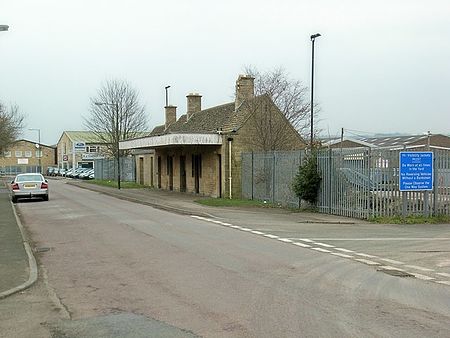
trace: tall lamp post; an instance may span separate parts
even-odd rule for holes
[[[312,150],[313,148],[314,128],[314,112],[313,114],[314,105],[313,101],[314,95],[314,51],[315,39],[321,36],[320,32],[315,34],[311,35],[310,37],[312,44],[312,60],[311,81],[311,105],[310,109],[311,113],[311,118],[310,122],[311,126],[310,139],[310,146]]]
[[[38,149],[38,154],[39,154],[38,158],[39,166],[39,173],[43,174],[42,173],[41,160],[42,156],[41,143],[40,133],[40,129],[36,128],[29,128],[30,131],[37,131],[38,133],[38,144],[36,144],[36,148]]]
[[[168,97],[168,90],[171,86],[169,85],[167,86],[165,86],[165,94],[166,108],[168,105],[169,100]]]
[[[117,172],[118,189],[120,190],[121,188],[120,160],[119,145],[119,139],[120,135],[119,128],[119,108],[118,103],[97,102],[95,102],[95,105],[99,106],[106,105],[115,107],[115,128],[116,148]]]

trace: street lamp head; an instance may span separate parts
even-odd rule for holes
[[[95,105],[100,106],[104,105],[105,103],[98,102],[94,102]]]
[[[165,85],[165,89],[167,89],[171,87],[170,85],[166,86]]]
[[[320,33],[316,33],[316,34],[311,35],[311,41],[316,40],[314,39],[321,36],[321,34]]]
[[[0,31],[8,31],[9,30],[9,26],[7,25],[0,25]]]

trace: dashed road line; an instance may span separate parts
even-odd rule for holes
[[[331,252],[332,255],[338,256],[344,258],[348,258],[350,259],[354,257],[352,256],[340,253],[337,253]]]
[[[317,251],[319,251],[325,253],[332,253],[330,252],[332,251],[321,248],[316,247],[312,247],[311,249]]]
[[[305,248],[311,248],[311,245],[306,244],[297,242],[295,242],[291,243],[297,246],[298,246]]]
[[[420,274],[414,273],[410,273],[413,275],[417,278],[423,280],[428,281],[435,280],[435,278]]]
[[[382,258],[379,259],[389,263],[397,265],[404,265],[405,263],[398,261],[390,259]]]
[[[389,270],[397,271],[406,272],[402,269],[390,266],[381,266],[379,267],[380,269]]]
[[[323,243],[315,242],[315,244],[321,246],[329,248],[334,248],[335,246]]]
[[[332,245],[315,241],[307,238],[282,238],[278,236],[251,229],[212,219],[200,216],[191,215],[191,217],[201,220],[229,227],[269,238],[278,240],[282,242],[289,243],[300,247],[309,249],[324,253],[328,253],[332,255],[348,259],[352,259],[361,263],[372,266],[377,266],[382,269],[395,271],[408,272],[399,268],[387,265],[383,265],[376,261],[365,259],[366,258],[376,259],[396,265],[400,265],[403,267],[426,272],[433,272],[436,270],[414,265],[407,265],[403,262],[386,258],[383,258],[343,248],[337,248]],[[436,278],[417,273],[409,273],[419,280],[430,281],[444,285],[450,285],[450,281],[435,280]],[[435,275],[450,278],[450,273],[445,273],[435,272]],[[325,247],[334,250],[341,252],[333,252],[322,247]],[[365,258],[355,258],[353,255]],[[313,247],[313,245],[317,245],[321,247]],[[302,241],[300,242],[295,242],[294,240]]]
[[[279,237],[274,235],[268,234],[267,234],[263,236],[273,239],[278,239]]]
[[[284,242],[289,243],[293,243],[293,241],[289,239],[285,238],[278,238],[278,240]]]
[[[450,274],[448,273],[435,273],[438,275],[445,277],[450,277]]]
[[[369,255],[370,254],[359,253],[355,252],[354,254],[362,257],[371,258],[378,258],[377,256]]]
[[[336,250],[348,253],[355,253],[355,251],[350,250],[342,248],[335,248],[335,250]]]
[[[435,281],[435,283],[444,284],[445,285],[449,285],[450,287],[450,281]]]

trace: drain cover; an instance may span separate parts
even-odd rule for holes
[[[379,269],[376,271],[379,271],[393,276],[405,278],[403,277],[414,277],[414,275],[407,273],[408,272],[392,269]]]

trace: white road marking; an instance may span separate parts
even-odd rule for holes
[[[419,274],[412,273],[412,275],[413,275],[417,278],[423,280],[434,280],[435,278]]]
[[[333,253],[333,252],[330,254],[337,256],[345,258],[353,258],[353,256],[348,255],[340,253]]]
[[[435,271],[432,269],[426,268],[418,266],[412,265],[405,265],[405,267],[414,269],[422,271],[430,272],[431,271]]]
[[[379,259],[389,263],[398,265],[402,265],[405,264],[405,263],[398,261],[390,259],[382,258]]]
[[[381,269],[387,270],[400,271],[404,272],[404,270],[394,267],[390,266],[380,266]]]
[[[374,266],[375,265],[379,265],[381,264],[373,261],[372,261],[364,259],[354,259],[357,261],[365,264]]]
[[[357,253],[355,252],[354,254],[362,257],[371,258],[377,258],[377,256],[375,256],[367,254],[361,253]]]
[[[307,244],[297,242],[293,242],[293,244],[304,248],[311,248],[311,246]]]
[[[445,285],[449,285],[450,287],[450,281],[435,281],[435,283],[444,284]]]
[[[231,226],[231,224],[229,223],[223,222],[220,224],[227,226]]]
[[[354,251],[342,248],[335,248],[335,250],[336,250],[348,253],[354,253]]]
[[[318,242],[315,242],[315,244],[321,246],[330,248],[334,248],[334,246],[332,245],[327,244]]]
[[[331,253],[331,251],[321,248],[313,247],[310,249],[326,253]]]
[[[288,243],[292,243],[293,241],[289,239],[285,238],[278,238],[278,240],[284,242]]]
[[[299,238],[298,238],[296,239],[304,242],[306,242],[310,243],[315,242],[309,239]]]
[[[191,215],[192,218],[200,219],[201,220],[205,220],[207,221],[210,220],[204,217],[193,215]]]
[[[265,235],[265,233],[259,231],[253,230],[251,232],[258,235]]]
[[[248,228],[242,227],[241,226],[240,230],[248,232],[252,231],[253,230]]]
[[[243,229],[239,226],[233,225],[229,226],[236,229]]]
[[[435,273],[438,275],[445,277],[450,277],[450,274],[446,273]]]
[[[213,220],[209,220],[210,222],[223,225],[223,222],[221,221]]]
[[[274,235],[268,234],[267,234],[263,236],[273,239],[278,239],[279,237]]]

